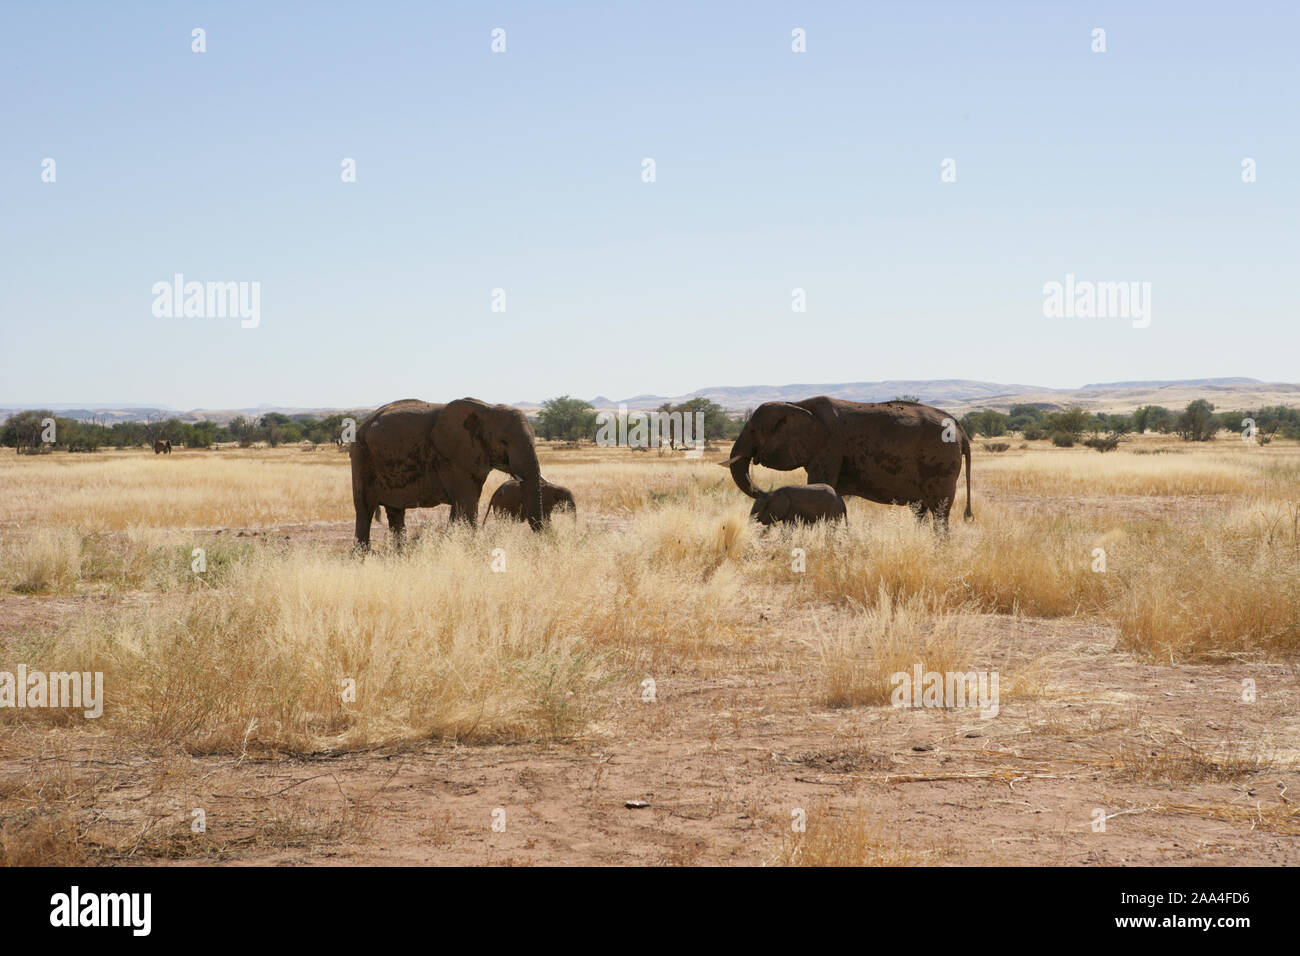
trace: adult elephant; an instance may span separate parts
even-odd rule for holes
[[[171,454],[171,444],[169,440],[158,440],[153,443],[153,450],[155,454]]]
[[[411,399],[397,401],[377,409],[358,428],[351,449],[352,487],[356,519],[355,536],[358,549],[369,549],[370,524],[378,506],[385,506],[391,531],[399,543],[403,540],[405,509],[451,504],[451,518],[475,524],[482,487],[491,469],[502,470],[520,481],[526,518],[534,531],[542,529],[541,476],[532,429],[522,411],[467,398],[442,405]]]
[[[760,497],[748,474],[751,463],[779,470],[806,469],[808,484],[826,483],[842,496],[854,495],[877,503],[910,505],[922,519],[929,512],[946,529],[964,456],[966,468],[966,520],[973,517],[970,499],[970,439],[954,418],[941,410],[910,402],[858,403],[818,396],[797,402],[767,402],[756,408],[733,446],[725,467],[729,467],[737,487],[752,498]]]

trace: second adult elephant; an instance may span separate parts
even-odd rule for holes
[[[442,405],[412,399],[400,400],[377,409],[358,428],[350,450],[357,547],[368,550],[371,520],[378,506],[385,506],[391,532],[400,543],[404,533],[405,509],[451,504],[451,520],[465,520],[474,526],[483,484],[492,469],[505,472],[520,481],[524,513],[533,530],[542,529],[541,476],[532,429],[523,413],[514,408],[467,398]]]
[[[739,489],[752,498],[760,496],[749,475],[751,463],[778,470],[806,469],[808,484],[827,483],[841,496],[855,495],[877,503],[909,505],[922,517],[931,513],[937,525],[946,530],[964,457],[966,470],[966,519],[973,518],[970,499],[970,439],[955,419],[939,409],[911,402],[857,403],[820,396],[797,402],[766,402],[755,410],[738,437],[726,462]]]
[[[520,521],[526,520],[522,497],[522,486],[519,481],[512,479],[505,482],[493,493],[484,516],[484,522],[493,513]],[[572,492],[565,487],[549,483],[543,479],[541,487],[543,519],[549,519],[556,507],[566,507],[576,514],[576,506]]]

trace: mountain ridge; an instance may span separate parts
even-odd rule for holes
[[[1178,406],[1199,397],[1216,399],[1216,405],[1231,398],[1232,410],[1300,402],[1300,383],[1270,383],[1247,377],[1212,377],[1208,378],[1092,383],[1076,388],[1012,384],[963,379],[950,379],[773,385],[713,386],[676,396],[642,393],[619,401],[600,395],[589,401],[598,409],[652,410],[666,403],[677,404],[702,396],[732,411],[745,411],[765,401],[795,401],[818,395],[863,402],[879,402],[913,394],[923,403],[962,413],[983,407],[1005,411],[1015,404],[1036,404],[1053,408],[1077,404],[1091,411],[1124,411],[1147,404]],[[232,409],[199,408],[183,411],[163,405],[46,403],[0,405],[0,420],[25,409],[48,409],[70,418],[105,422],[146,421],[156,417],[175,417],[185,421],[213,420],[224,424],[237,415],[256,416],[271,412],[293,415],[363,414],[375,407],[294,407],[268,403]],[[529,411],[542,407],[539,401],[518,401],[510,404]]]

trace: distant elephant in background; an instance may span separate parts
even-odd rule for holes
[[[153,450],[155,454],[171,454],[171,444],[169,440],[160,440],[153,443]]]
[[[732,447],[730,458],[721,464],[729,469],[738,488],[754,499],[759,495],[748,474],[751,463],[779,470],[806,469],[809,484],[829,484],[842,497],[855,495],[877,503],[910,505],[921,520],[928,511],[934,517],[936,530],[946,530],[964,457],[967,489],[965,519],[974,518],[971,508],[970,439],[954,418],[941,410],[912,402],[857,403],[820,396],[797,402],[766,402],[755,410]]]
[[[485,523],[488,516],[494,512],[502,516],[521,521],[527,520],[521,500],[521,483],[511,478],[497,488],[489,502],[484,518]],[[541,485],[543,518],[548,521],[555,507],[566,506],[576,514],[576,506],[572,492],[565,487],[552,484],[543,479]]]
[[[491,469],[502,470],[520,481],[524,513],[533,531],[542,529],[541,475],[532,427],[521,410],[467,398],[442,405],[411,399],[396,401],[377,409],[358,428],[350,450],[357,550],[369,550],[370,523],[379,505],[385,506],[391,531],[400,545],[404,537],[405,509],[451,504],[451,519],[475,524],[482,487]]]
[[[846,507],[843,499],[830,484],[820,483],[808,485],[794,485],[782,487],[769,492],[759,492],[749,515],[765,526],[780,522],[789,522],[799,524],[811,524],[821,520],[832,521],[847,521]]]

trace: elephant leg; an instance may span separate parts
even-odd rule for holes
[[[459,499],[452,502],[450,518],[450,522],[461,521],[466,521],[472,528],[477,526],[476,506],[464,500]]]
[[[377,493],[372,484],[364,475],[362,462],[359,455],[354,455],[352,462],[352,474],[355,520],[355,537],[354,550],[367,553],[370,549],[370,531],[372,520],[378,506]]]
[[[946,539],[949,532],[949,515],[952,503],[951,499],[943,499],[938,504],[931,506],[930,510],[933,517],[935,533],[942,538]]]
[[[460,520],[466,521],[474,528],[477,524],[477,509],[481,494],[483,481],[477,480],[472,476],[463,474],[450,473],[443,475],[443,484],[451,503],[451,513],[450,520],[454,522]]]
[[[916,518],[918,525],[923,525],[927,514],[927,505],[923,502],[909,502],[908,507],[912,512]]]
[[[370,550],[370,532],[374,505],[366,502],[364,492],[354,493],[355,527],[355,550],[365,552]]]
[[[394,546],[400,551],[406,546],[406,508],[384,508],[388,513],[388,532],[392,537]]]

